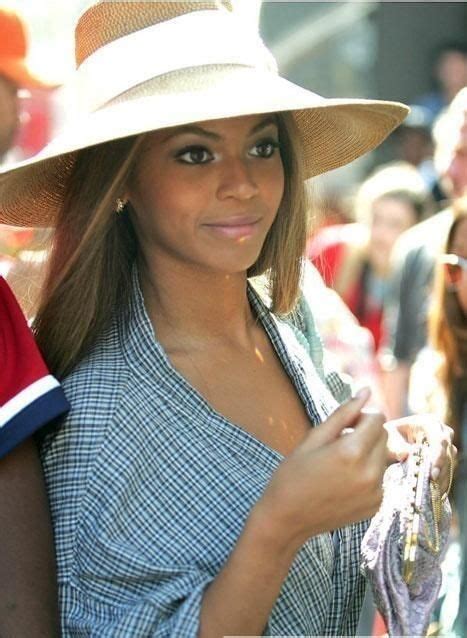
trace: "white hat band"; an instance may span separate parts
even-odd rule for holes
[[[97,110],[122,93],[148,80],[177,70],[205,65],[230,64],[254,67],[277,73],[277,65],[272,55],[261,40],[260,36],[231,13],[219,10],[209,10],[189,13],[165,22],[154,25],[122,37],[100,48],[86,59],[77,70],[74,84],[82,109],[88,112]]]

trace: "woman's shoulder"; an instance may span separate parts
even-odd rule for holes
[[[62,381],[62,386],[71,408],[65,419],[49,428],[41,443],[42,459],[46,473],[49,477],[55,472],[59,473],[65,457],[67,468],[73,468],[77,464],[91,464],[116,418],[125,395],[125,388],[129,386],[122,348],[114,330],[107,330],[96,342],[84,358]]]

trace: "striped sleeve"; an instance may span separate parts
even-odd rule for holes
[[[69,406],[59,382],[48,371],[20,308],[5,280],[0,277],[0,459],[45,424],[68,411]]]

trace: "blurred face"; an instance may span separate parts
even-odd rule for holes
[[[200,123],[158,131],[149,135],[143,148],[126,194],[133,209],[132,219],[145,259],[151,263],[170,262],[211,271],[229,273],[245,271],[256,262],[267,234],[276,216],[284,192],[284,176],[279,146],[279,135],[275,117],[255,115]]]
[[[401,159],[410,163],[415,166],[418,166],[422,161],[431,156],[433,149],[430,134],[426,130],[420,129],[412,129],[408,127],[404,127],[399,134],[400,138],[400,151]]]
[[[12,146],[18,123],[18,112],[17,89],[8,79],[0,74],[0,160]]]
[[[372,222],[371,223],[369,248],[370,256],[370,261],[377,271],[385,272],[389,266],[391,252],[395,242],[402,232],[406,230],[416,222],[416,215],[411,205],[396,198],[388,197],[383,197],[374,201],[371,211]]]
[[[438,79],[444,88],[451,93],[454,94],[467,85],[467,57],[464,53],[456,51],[447,51],[441,58],[438,64],[437,75]]]
[[[467,112],[466,114],[463,125],[460,129],[458,139],[454,149],[451,161],[446,171],[445,176],[448,180],[450,184],[452,193],[455,198],[460,197],[467,194]]]
[[[451,247],[450,252],[467,260],[467,218],[457,224]],[[459,271],[456,275],[455,291],[460,305],[465,315],[467,316],[467,270],[459,268]]]

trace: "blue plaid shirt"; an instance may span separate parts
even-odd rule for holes
[[[172,366],[156,338],[147,315],[135,271],[129,321],[116,317],[85,360],[65,380],[63,386],[73,408],[63,425],[45,438],[42,453],[55,531],[63,636],[196,638],[203,592],[220,571],[238,539],[250,511],[284,457],[214,411]],[[265,635],[354,635],[365,585],[359,570],[359,546],[367,524],[363,523],[335,531],[334,541],[328,533],[310,538],[296,556],[265,628]],[[323,370],[313,364],[308,351],[319,350],[317,340],[300,338],[311,326],[305,315],[297,327],[272,315],[249,284],[249,299],[307,410],[311,424],[316,425],[337,407],[336,395],[344,389],[335,376],[327,386]]]

